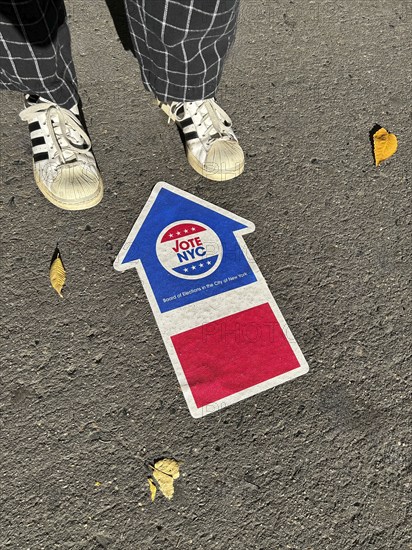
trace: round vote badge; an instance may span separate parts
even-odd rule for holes
[[[182,220],[168,225],[160,234],[157,240],[156,247],[157,257],[164,268],[170,273],[175,276],[186,279],[199,279],[208,276],[216,270],[222,259],[222,244],[217,234],[209,227],[202,223],[189,220]]]

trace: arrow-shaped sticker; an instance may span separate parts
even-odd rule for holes
[[[308,370],[307,364],[243,239],[243,235],[255,230],[254,224],[238,216],[164,182],[159,182],[155,187],[113,265],[119,271],[136,268],[141,279],[191,413],[195,417],[200,417],[303,374]]]

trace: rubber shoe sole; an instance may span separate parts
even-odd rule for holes
[[[33,163],[34,177],[37,186],[45,198],[54,205],[63,210],[76,211],[89,209],[99,204],[103,198],[104,190],[103,182],[101,177],[99,174],[98,187],[96,193],[90,196],[86,199],[83,198],[78,201],[73,201],[69,200],[65,201],[52,194],[48,188],[43,182],[39,176],[38,172],[36,169],[34,161]]]
[[[186,149],[186,154],[188,162],[193,169],[198,173],[204,177],[210,180],[218,182],[227,181],[237,177],[243,173],[244,169],[244,162],[239,164],[239,166],[235,170],[227,171],[220,170],[217,168],[212,168],[213,164],[211,165],[211,169],[208,169],[208,165],[203,166],[197,159],[190,151],[191,150]]]

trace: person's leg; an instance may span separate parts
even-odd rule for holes
[[[34,176],[39,189],[49,201],[63,209],[77,210],[91,207],[100,202],[103,192],[103,184],[91,148],[91,143],[79,116],[77,84],[74,66],[71,54],[69,30],[66,21],[66,12],[63,0],[0,0],[0,88],[22,92],[25,96],[25,108],[19,116],[29,123],[33,154]]]
[[[26,94],[40,96],[65,108],[71,108],[78,100],[77,84],[75,70],[71,54],[69,30],[66,21],[66,13],[63,0],[50,1],[46,0],[7,0],[0,2],[0,88],[22,92]]]
[[[144,86],[156,96],[161,107],[178,126],[184,141],[189,162],[195,170],[207,178],[220,181],[230,179],[240,174],[244,166],[244,156],[231,127],[230,117],[216,104],[215,96],[221,77],[225,59],[234,40],[239,9],[239,0],[124,0],[136,56],[139,62]]]
[[[234,40],[240,0],[125,0],[131,33],[136,55],[139,61],[145,87],[153,92],[160,101],[167,103],[174,101],[192,101],[214,97],[221,77],[225,58]]]

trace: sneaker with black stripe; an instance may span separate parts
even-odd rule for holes
[[[238,176],[244,171],[244,154],[232,128],[232,121],[225,111],[217,103],[214,97],[210,99],[188,102],[173,102],[169,104],[158,101],[159,107],[168,115],[169,119],[174,121],[178,127],[184,144],[188,161],[195,171],[207,178],[214,181],[226,181]]]
[[[32,145],[34,174],[36,183],[43,195],[52,203],[60,208],[67,210],[81,210],[93,207],[99,203],[103,196],[103,183],[91,147],[91,141],[80,119],[79,109],[77,105],[73,106],[70,110],[36,96],[25,95],[25,108],[20,114],[21,119],[28,122]]]

